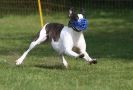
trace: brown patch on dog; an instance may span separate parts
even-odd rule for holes
[[[81,53],[80,48],[74,46],[72,49],[72,51],[73,51],[79,54]]]
[[[51,23],[47,24],[45,28],[46,28],[47,38],[51,40],[53,39],[54,41],[58,41],[58,40],[60,37],[60,33],[62,30],[64,26],[63,24],[55,23]]]

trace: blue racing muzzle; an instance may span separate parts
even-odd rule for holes
[[[71,27],[75,29],[80,32],[81,31],[83,31],[87,29],[88,25],[88,20],[83,18],[82,19],[71,21]]]

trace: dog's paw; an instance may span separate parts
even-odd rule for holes
[[[95,59],[91,60],[93,61],[89,61],[90,66],[92,64],[97,64],[97,60]]]
[[[22,61],[20,60],[16,60],[16,65],[21,65],[22,63]]]
[[[80,54],[79,57],[79,58],[83,58],[84,56],[84,54]]]

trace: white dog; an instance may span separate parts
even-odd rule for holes
[[[31,43],[27,51],[25,51],[21,57],[16,61],[16,65],[18,65],[22,64],[22,63],[29,52],[32,49],[37,45],[45,41],[50,40],[53,48],[61,55],[63,62],[64,66],[67,67],[68,67],[68,64],[64,57],[64,54],[75,57],[76,58],[82,58],[89,62],[91,64],[95,64],[97,63],[96,59],[94,59],[90,58],[90,57],[86,51],[86,44],[83,33],[81,32],[87,28],[87,24],[88,22],[84,17],[82,13],[79,13],[79,14],[75,12],[74,8],[71,8],[69,11],[69,16],[70,20],[68,26],[64,26],[63,24],[55,23],[49,23],[45,24],[43,28],[40,31],[37,39],[32,42]]]

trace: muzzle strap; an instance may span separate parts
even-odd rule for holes
[[[73,28],[74,30],[78,32],[86,30],[88,26],[88,20],[83,18],[83,19],[76,20],[72,21],[69,21],[68,26]]]

